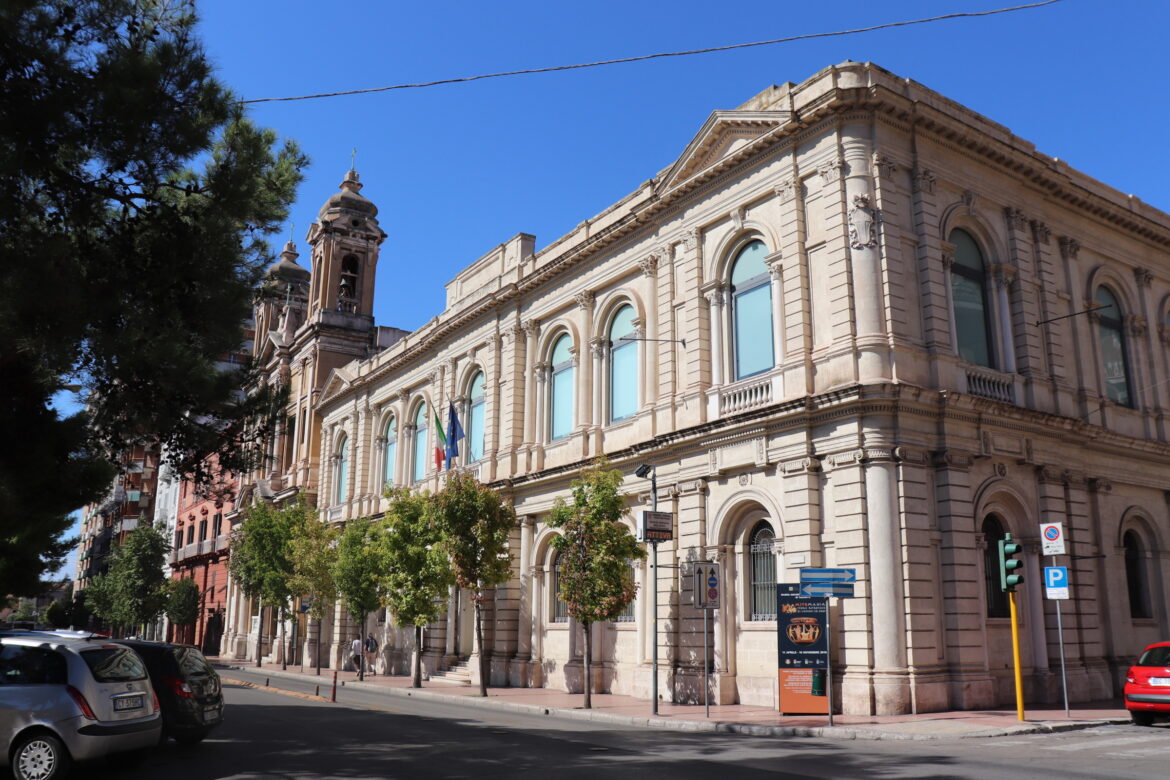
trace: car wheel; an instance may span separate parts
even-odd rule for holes
[[[73,760],[62,742],[54,735],[43,733],[34,733],[19,740],[12,754],[12,766],[14,777],[18,780],[52,780],[65,777],[68,773]]]
[[[1151,726],[1155,719],[1152,713],[1135,711],[1131,710],[1130,715],[1132,723],[1139,726]]]
[[[184,745],[192,745],[201,742],[208,735],[208,731],[196,731],[192,732],[187,732],[175,733],[171,735],[177,743]]]

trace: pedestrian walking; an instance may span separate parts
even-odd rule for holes
[[[366,660],[366,667],[370,675],[376,675],[376,656],[378,649],[378,643],[370,632],[364,643],[365,656]]]
[[[363,653],[363,645],[360,634],[356,634],[351,644],[352,661],[355,672],[361,673]]]

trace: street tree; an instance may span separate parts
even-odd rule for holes
[[[172,625],[185,628],[194,625],[198,616],[200,605],[200,589],[193,579],[185,578],[177,580],[171,580],[168,584],[165,614]],[[175,641],[179,641],[177,635]]]
[[[275,133],[253,126],[236,96],[213,77],[213,67],[199,41],[193,0],[13,0],[0,4],[0,106],[0,186],[0,441],[22,444],[0,449],[0,594],[30,592],[43,572],[60,564],[71,511],[100,498],[110,483],[118,455],[147,435],[164,443],[182,469],[200,477],[202,457],[219,452],[221,466],[232,469],[250,449],[239,446],[244,439],[267,434],[272,400],[261,393],[241,395],[245,374],[216,370],[221,355],[236,352],[264,269],[275,257],[265,238],[281,229],[307,160],[292,142],[279,145]],[[56,393],[79,386],[86,411],[64,416],[53,403]]]
[[[591,709],[592,624],[616,619],[635,598],[637,587],[632,577],[631,562],[645,558],[646,554],[621,518],[629,513],[620,490],[623,477],[621,471],[608,468],[608,463],[602,459],[583,471],[571,484],[572,502],[559,497],[549,519],[549,525],[561,532],[551,541],[558,554],[557,582],[570,616],[583,626],[585,642],[584,665],[584,708]]]
[[[60,599],[50,603],[44,614],[44,622],[47,622],[52,627],[61,629],[69,627],[69,611],[66,600]]]
[[[449,558],[442,543],[442,535],[434,514],[430,497],[425,494],[405,489],[389,488],[384,495],[389,501],[384,520],[384,531],[381,540],[385,552],[383,580],[386,604],[399,625],[414,626],[414,649],[411,662],[412,687],[421,688],[421,663],[423,628],[438,619],[445,609],[445,598],[455,581]]]
[[[489,660],[484,648],[482,619],[483,603],[491,588],[508,581],[511,573],[511,555],[508,549],[509,536],[516,522],[514,509],[498,492],[481,484],[471,473],[455,471],[449,474],[446,486],[433,497],[435,518],[442,535],[444,551],[449,555],[458,586],[471,595],[474,602],[476,646],[479,656],[480,696],[486,696],[489,673]]]
[[[94,580],[87,589],[93,613],[108,622],[121,634],[131,630],[140,631],[144,625],[153,621],[162,613],[166,605],[168,580],[164,567],[170,548],[169,542],[153,525],[142,523],[111,555],[108,571]]]
[[[244,519],[234,533],[230,546],[229,571],[247,596],[258,599],[262,606],[277,610],[281,628],[282,666],[287,669],[287,652],[285,648],[285,616],[293,594],[291,583],[293,572],[292,548],[291,543],[297,524],[303,519],[304,511],[299,501],[280,506],[261,501],[244,509]],[[261,665],[262,650],[258,638],[256,664]]]
[[[381,524],[363,517],[349,520],[341,533],[338,544],[338,554],[334,574],[337,590],[350,614],[358,617],[358,634],[362,641],[368,615],[381,606],[384,593],[382,581],[385,570],[383,547],[380,541]],[[364,654],[359,654],[356,665],[360,680],[364,680],[365,673]]]
[[[320,643],[324,618],[337,599],[337,589],[334,573],[338,558],[338,541],[341,533],[337,528],[320,521],[305,507],[305,518],[297,524],[291,542],[293,566],[291,590],[308,604],[307,615],[317,622],[316,670],[320,674],[322,663]]]

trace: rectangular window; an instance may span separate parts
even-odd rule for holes
[[[952,294],[958,352],[961,360],[983,366],[992,367],[984,303],[983,289],[981,281],[952,272]]]
[[[637,410],[637,344],[627,343],[613,349],[612,353],[610,390],[611,394],[611,420],[616,421],[632,416]]]
[[[574,401],[573,384],[575,371],[570,368],[554,373],[552,381],[552,405],[551,438],[555,440],[567,436],[571,433],[573,424],[573,405]]]
[[[216,513],[214,516],[214,535],[218,537],[218,536],[222,535],[222,523],[223,517],[221,513]]]
[[[468,462],[475,462],[481,460],[484,455],[484,440],[486,403],[475,403],[470,408],[468,429],[469,433],[468,452]]]
[[[199,526],[199,540],[202,541],[207,538],[207,519],[201,519]]]
[[[767,283],[750,290],[736,295],[734,303],[735,327],[736,378],[740,379],[770,370],[774,364],[771,312],[771,288]]]
[[[1106,396],[1121,405],[1130,406],[1127,377],[1127,368],[1121,331],[1110,327],[1099,327],[1098,330],[1102,353],[1102,362],[1104,370]]]
[[[194,542],[195,527],[193,523],[187,526],[186,544],[190,544]]]

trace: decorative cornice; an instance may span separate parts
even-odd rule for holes
[[[932,462],[935,467],[962,470],[970,469],[974,461],[974,457],[969,453],[964,452],[952,449],[934,451],[931,457]]]

